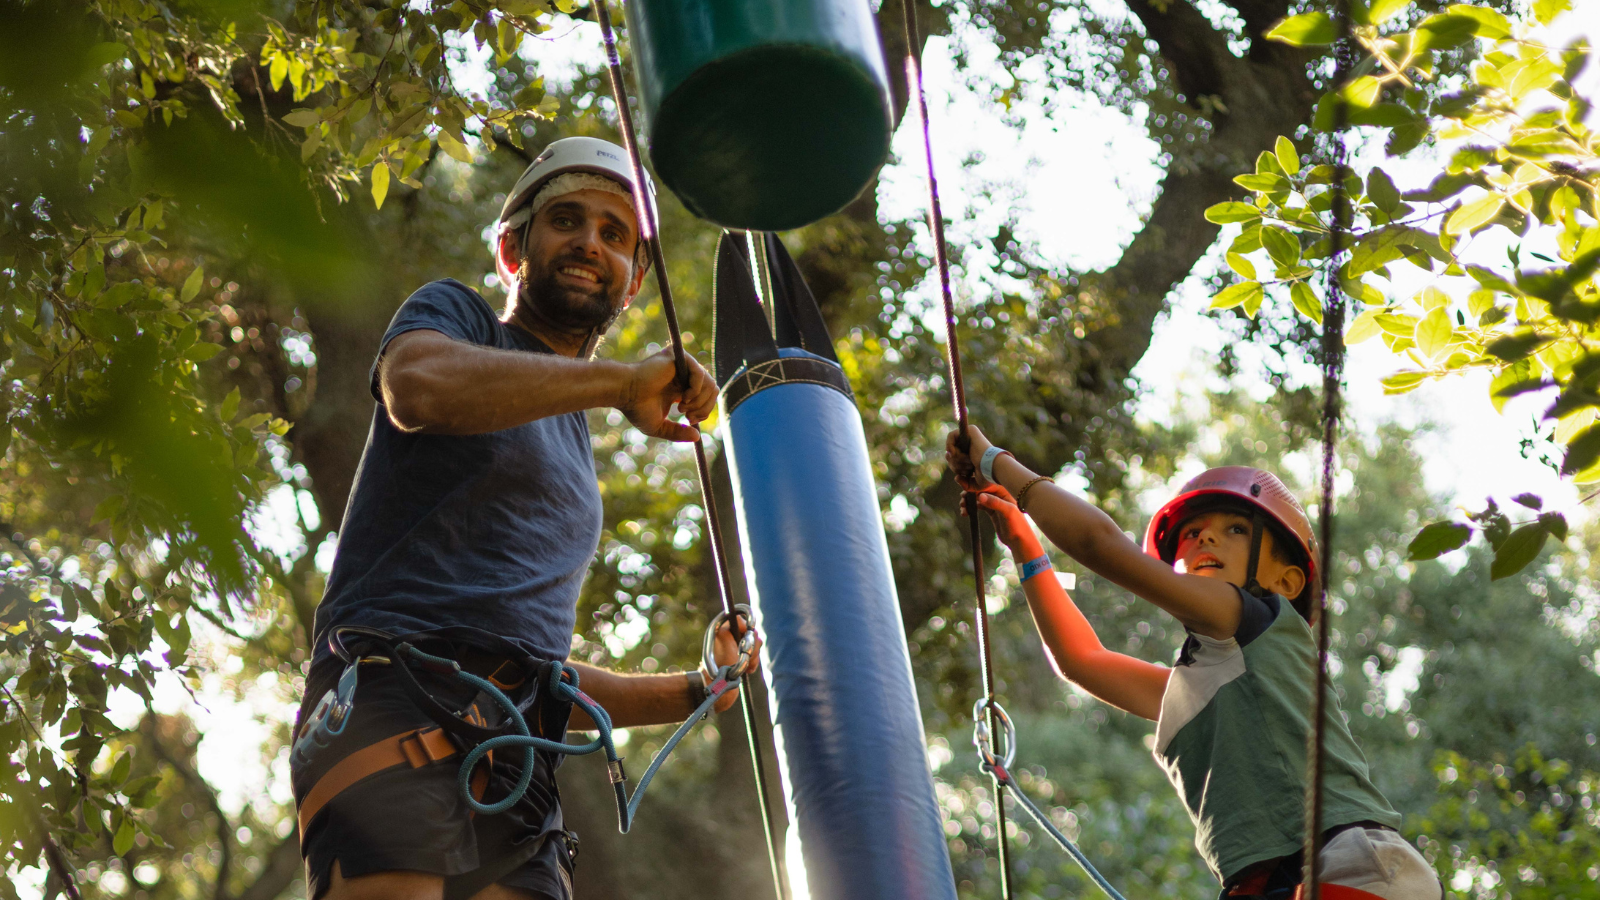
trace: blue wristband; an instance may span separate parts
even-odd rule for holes
[[[985,452],[980,460],[979,469],[986,482],[995,483],[993,468],[994,463],[999,456],[1009,452],[992,444]]]
[[[1025,562],[1021,568],[1021,581],[1024,582],[1037,575],[1053,568],[1047,555],[1041,555],[1033,559]]]

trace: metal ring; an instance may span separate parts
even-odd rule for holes
[[[743,604],[736,604],[733,609],[733,615],[743,617],[745,629],[739,640],[740,655],[730,668],[728,676],[730,680],[741,677],[750,671],[754,648],[758,633],[754,625],[750,606]],[[707,671],[715,675],[722,666],[716,662],[714,651],[716,633],[729,618],[729,613],[721,611],[713,618],[706,631],[702,649],[704,666]]]
[[[981,760],[987,765],[1009,769],[1014,761],[1017,749],[1015,728],[1009,716],[1001,705],[993,698],[980,698],[973,707],[974,730],[974,742]],[[1003,727],[1005,754],[1003,759],[997,759],[994,754],[993,742],[994,738],[985,713],[991,710]]]

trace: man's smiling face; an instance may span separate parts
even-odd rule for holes
[[[520,308],[544,325],[569,334],[584,334],[607,327],[621,313],[638,287],[639,268],[635,263],[639,234],[632,204],[625,196],[598,190],[582,190],[558,196],[540,208],[529,226],[526,255],[518,271]]]

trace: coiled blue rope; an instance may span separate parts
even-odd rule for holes
[[[533,736],[519,708],[496,686],[488,680],[455,667],[451,661],[425,653],[410,645],[403,645],[403,651],[422,664],[452,669],[454,677],[486,694],[504,712],[514,732],[486,740],[469,750],[458,772],[458,784],[467,805],[476,813],[491,815],[507,811],[521,799],[531,783],[538,750],[577,757],[604,750],[617,800],[620,831],[627,834],[646,789],[675,747],[708,714],[723,695],[739,686],[743,678],[729,678],[733,666],[721,666],[708,688],[708,696],[655,755],[630,798],[625,787],[626,777],[613,741],[611,720],[605,709],[581,691],[577,670],[565,664],[551,668],[547,687],[553,695],[582,709],[595,723],[599,736],[584,744],[574,744]],[[525,754],[517,782],[507,796],[493,803],[484,803],[473,796],[470,782],[473,769],[491,751],[503,748],[522,748]]]

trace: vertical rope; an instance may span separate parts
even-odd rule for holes
[[[968,414],[957,330],[957,319],[952,292],[941,203],[932,152],[928,110],[921,74],[921,40],[913,0],[902,0],[905,36],[907,43],[906,71],[909,105],[914,103],[922,138],[929,203],[929,219],[941,292],[946,336],[948,373],[953,410],[964,442],[967,436]],[[988,620],[979,511],[976,494],[968,492],[962,498],[969,528],[975,587],[975,618],[986,716],[991,733],[997,735],[1001,733],[992,705],[995,699],[990,629]],[[995,798],[995,815],[1002,898],[1013,898],[1013,888],[1003,786],[997,774],[991,771],[991,782]]]
[[[1303,852],[1303,880],[1306,900],[1320,900],[1325,802],[1325,746],[1328,714],[1330,622],[1328,596],[1332,581],[1334,522],[1334,485],[1338,435],[1342,411],[1341,392],[1345,355],[1344,338],[1345,304],[1339,277],[1339,257],[1345,250],[1351,212],[1345,182],[1349,174],[1349,155],[1345,137],[1349,110],[1342,96],[1335,92],[1332,143],[1333,167],[1329,266],[1320,345],[1323,382],[1321,494],[1319,504],[1319,592],[1313,610],[1316,644],[1312,730],[1309,742],[1305,840]],[[1349,0],[1333,0],[1337,34],[1333,91],[1342,91],[1352,69]]]
[[[642,234],[647,244],[673,351],[679,383],[686,388],[689,380],[688,361],[675,308],[660,238],[656,207],[647,187],[647,177],[637,143],[614,30],[606,0],[597,0],[595,7],[607,55],[608,76],[619,119],[619,126],[633,172],[633,193]],[[756,721],[753,684],[739,692],[747,739],[751,752],[757,792],[775,893],[778,900],[789,900],[779,861],[775,823],[772,816]],[[735,619],[719,511],[713,494],[711,473],[703,440],[693,442],[721,606],[731,623]]]

